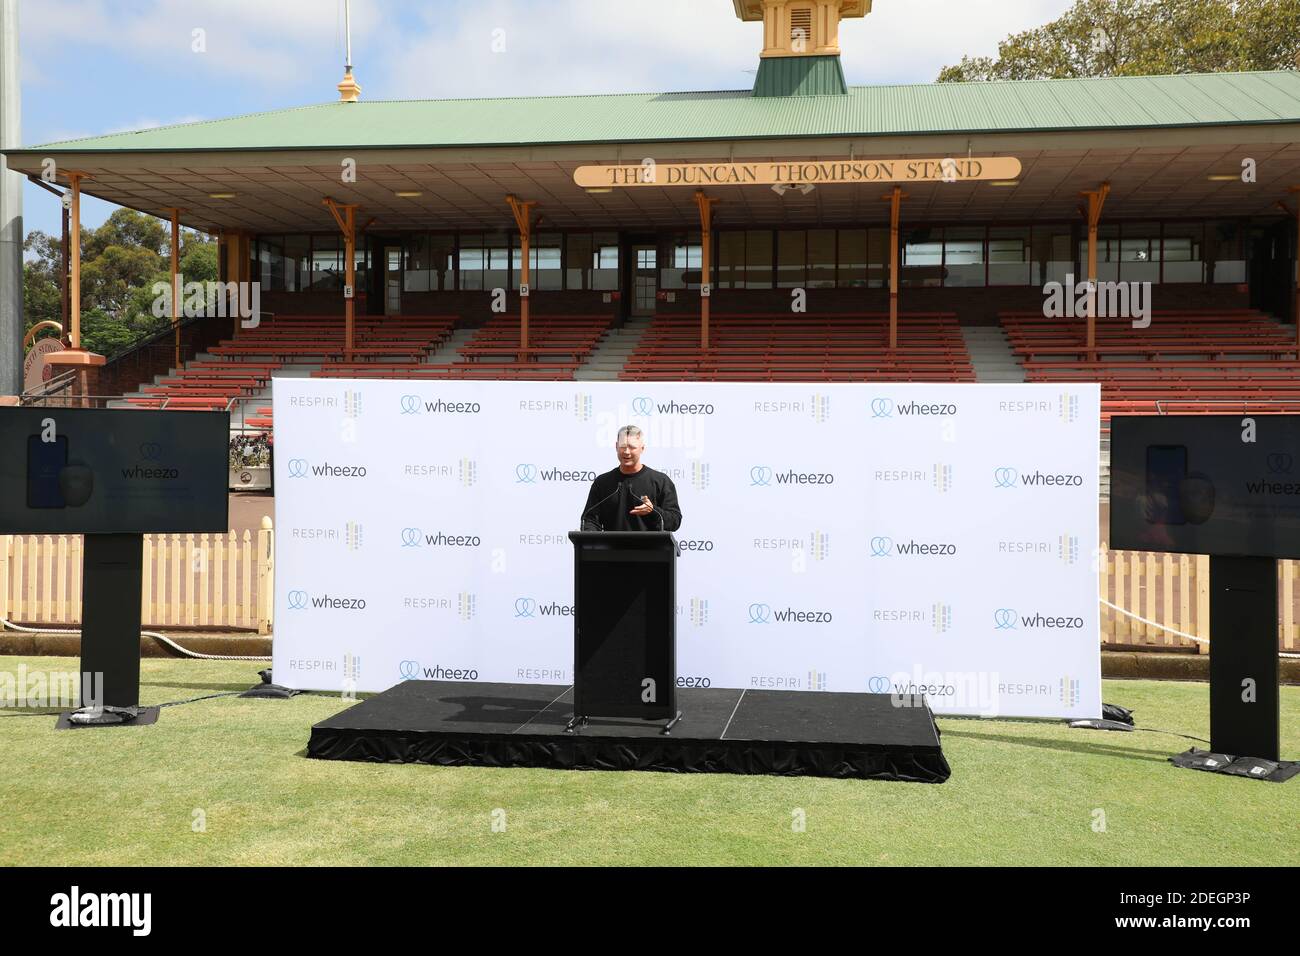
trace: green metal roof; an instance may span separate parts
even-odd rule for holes
[[[338,102],[47,144],[31,151],[93,152],[538,145],[593,143],[953,133],[1067,131],[1300,122],[1300,71],[851,87],[846,95],[757,97],[746,91],[438,100]]]
[[[761,59],[753,90],[753,96],[780,96],[845,95],[848,90],[839,55],[767,57]]]

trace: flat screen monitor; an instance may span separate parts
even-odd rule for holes
[[[1300,415],[1162,415],[1153,416],[1114,416],[1111,421],[1110,547],[1114,549],[1233,556],[1300,558]]]
[[[21,407],[0,407],[0,534],[228,532],[228,498],[229,412]]]

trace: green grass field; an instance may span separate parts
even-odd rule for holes
[[[1071,730],[1059,723],[940,719],[952,778],[942,785],[792,778],[435,767],[318,761],[303,756],[310,726],[348,704],[335,697],[313,695],[282,701],[223,698],[166,708],[154,727],[55,732],[53,716],[0,716],[4,772],[0,779],[0,865],[205,864],[986,864],[1101,865],[1300,864],[1300,779],[1280,785],[1175,769],[1165,759],[1193,742],[1161,734]],[[1135,709],[1139,725],[1208,737],[1208,692],[1205,684],[1106,681],[1104,699]],[[158,703],[250,687],[260,664],[146,659],[142,675],[142,704]],[[1283,756],[1300,757],[1300,688],[1286,687],[1282,699]],[[76,670],[75,658],[11,658],[0,660],[0,668]],[[492,832],[492,813],[505,810],[505,832]],[[806,831],[791,828],[796,808],[805,811]],[[196,811],[202,811],[205,831],[195,832]],[[1104,833],[1093,828],[1104,810]]]

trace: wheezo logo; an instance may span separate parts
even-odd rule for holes
[[[754,603],[748,607],[748,623],[753,624],[786,623],[831,623],[833,619],[833,612],[824,610],[798,610],[788,607],[782,610],[774,610],[766,603]]]
[[[876,675],[869,678],[867,682],[867,687],[869,692],[875,694],[882,694],[890,692],[890,681],[887,676]]]
[[[1037,470],[1023,474],[1013,467],[998,467],[993,472],[994,486],[998,489],[1020,487],[1034,488],[1043,487],[1083,487],[1083,475],[1062,473],[1045,473]]]
[[[326,595],[312,598],[306,590],[292,589],[287,592],[286,597],[287,609],[292,610],[364,610],[368,604],[364,598],[344,597],[333,597]]]
[[[778,485],[807,485],[814,484],[827,485],[834,484],[835,478],[834,473],[795,472],[792,468],[785,472],[775,472],[768,466],[756,465],[750,469],[750,487],[770,487],[774,482]]]
[[[568,470],[554,467],[548,468],[540,468],[536,465],[531,463],[521,463],[516,466],[515,473],[515,483],[532,484],[551,482],[567,482],[590,483],[597,477],[596,472],[591,470]]]
[[[879,419],[892,418],[894,410],[894,403],[892,399],[884,398],[877,398],[872,400],[870,406],[872,419]]]
[[[419,395],[407,394],[400,397],[400,415],[441,414],[478,414],[483,410],[479,402],[448,402],[441,399],[425,400]]]
[[[146,462],[155,461],[159,460],[162,454],[162,447],[159,443],[147,442],[140,445],[138,449],[140,460]]]
[[[1269,453],[1266,459],[1266,464],[1269,472],[1273,474],[1288,475],[1292,473],[1294,465],[1294,460],[1292,455],[1284,452]]]
[[[898,543],[888,536],[874,536],[869,541],[870,555],[874,558],[897,556],[906,557],[933,556],[953,556],[957,554],[957,547],[955,543],[947,542],[918,542],[914,540]]]
[[[423,679],[428,680],[457,681],[478,681],[478,670],[471,668],[461,668],[447,667],[437,664],[430,667],[423,667],[417,660],[402,660],[398,665],[400,681],[406,681]]]
[[[652,417],[657,414],[694,415],[713,415],[716,407],[710,403],[682,403],[672,400],[666,403],[658,403],[648,396],[639,396],[632,399],[631,404],[632,413],[639,417]]]
[[[895,417],[948,417],[957,415],[958,409],[957,403],[943,403],[910,401],[901,405],[890,398],[874,398],[870,404],[871,419],[891,419]]]
[[[994,630],[1048,630],[1081,629],[1085,626],[1083,616],[1059,615],[1045,615],[1039,611],[1029,615],[1018,614],[1016,610],[1008,608],[1000,608],[993,611]]]
[[[572,617],[574,613],[574,606],[570,605],[566,606],[553,601],[548,604],[542,604],[531,597],[519,597],[514,603],[514,618],[519,619],[535,619],[539,617]]]
[[[316,466],[311,465],[308,460],[300,458],[289,459],[286,467],[288,476],[294,479],[306,477],[347,478],[358,478],[367,476],[367,470],[365,466],[348,465],[332,465],[327,462]]]
[[[441,531],[426,535],[420,528],[409,527],[401,530],[401,548],[421,548],[427,545],[433,547],[469,547],[476,548],[481,546],[481,538],[476,535],[449,535]]]

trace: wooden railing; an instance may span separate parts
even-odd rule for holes
[[[144,534],[142,594],[142,622],[145,627],[214,627],[270,634],[273,621],[273,529],[219,534]],[[17,624],[77,627],[81,625],[82,535],[0,535],[0,615]]]
[[[1098,560],[1100,597],[1128,611],[1128,615],[1102,603],[1101,610],[1102,648],[1124,647],[1186,649],[1206,654],[1207,644],[1173,634],[1166,627],[1207,641],[1211,639],[1209,624],[1209,560],[1208,556],[1142,552],[1109,551],[1103,543]],[[1300,635],[1296,599],[1300,591],[1300,561],[1279,561],[1279,650],[1291,653],[1300,651]],[[1163,627],[1138,621],[1129,614],[1136,615]]]

